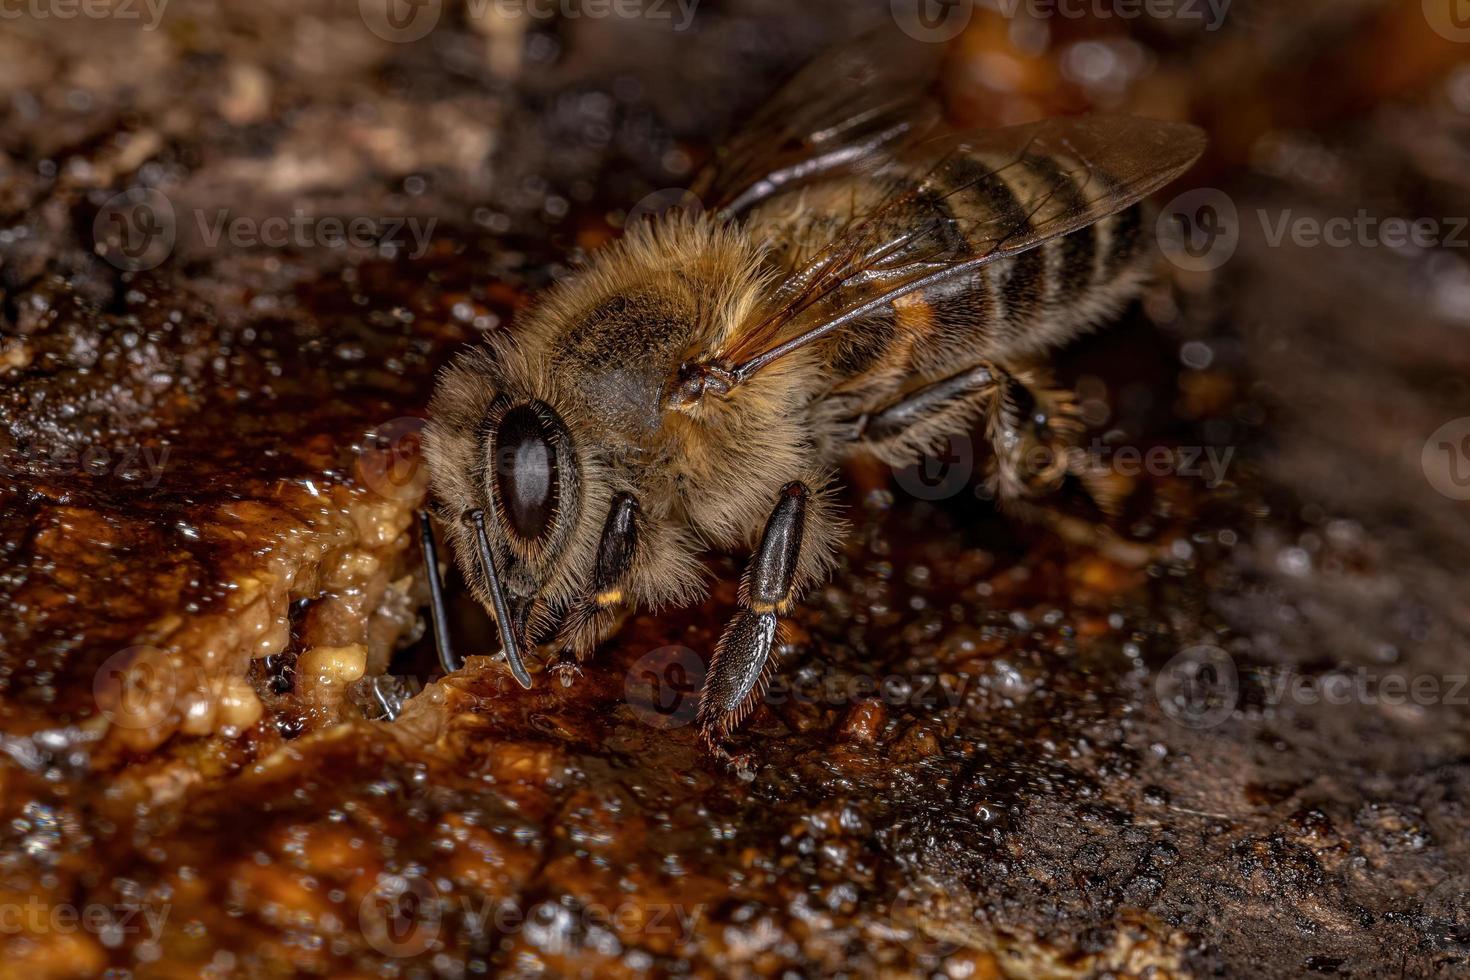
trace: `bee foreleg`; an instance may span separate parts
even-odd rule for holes
[[[729,624],[715,648],[696,717],[704,743],[719,754],[722,741],[746,718],[759,699],[776,665],[774,655],[778,638],[779,616],[788,612],[795,601],[795,583],[804,532],[809,491],[805,485],[796,481],[785,486],[764,530],[762,538],[743,579],[740,598],[744,609]]]
[[[465,666],[464,661],[454,651],[449,631],[447,607],[431,520],[427,510],[420,510],[418,516],[420,531],[420,542],[425,575],[430,591],[430,616],[436,651],[442,668],[447,675]]]
[[[622,582],[634,561],[637,550],[641,517],[638,500],[631,493],[623,492],[614,496],[602,531],[592,578],[587,592],[573,600],[565,622],[558,634],[557,644],[565,652],[553,669],[564,675],[575,672],[578,664],[586,660],[599,643],[613,632],[622,613],[629,604]]]

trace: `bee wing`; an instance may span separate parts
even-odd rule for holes
[[[932,128],[940,117],[939,106],[929,94],[944,45],[924,44],[895,31],[875,31],[848,45],[838,47],[812,61],[782,86],[722,148],[693,184],[693,191],[710,209],[736,216],[772,194],[832,172],[865,164],[884,148],[906,143]]]
[[[952,290],[986,264],[1027,251],[1133,205],[1182,174],[1201,154],[1206,143],[1202,131],[1192,125],[1118,116],[1051,119],[1016,127],[959,134],[924,141],[890,157],[871,177],[884,187],[879,203],[866,214],[853,215],[840,233],[780,283],[764,306],[703,362],[722,365],[738,382],[785,353],[839,329],[855,325],[906,295],[941,285]]]

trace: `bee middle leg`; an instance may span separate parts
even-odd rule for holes
[[[796,600],[796,582],[810,495],[807,485],[796,481],[785,485],[767,522],[758,547],[742,581],[740,597],[744,609],[729,624],[715,647],[696,717],[702,740],[715,754],[725,756],[722,743],[755,706],[775,666],[774,653],[778,638],[779,616],[790,611]]]
[[[968,428],[995,398],[1004,382],[1004,374],[994,365],[983,362],[908,393],[888,404],[853,421],[852,440],[863,449],[894,465],[906,465],[934,447],[939,438]]]

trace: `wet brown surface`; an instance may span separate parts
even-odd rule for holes
[[[1213,277],[1186,275],[1062,361],[1108,446],[1231,452],[1218,483],[1174,462],[1138,479],[1110,542],[1057,515],[1028,526],[1001,517],[975,493],[983,460],[940,501],[907,475],[854,466],[846,499],[854,529],[840,574],[799,613],[777,687],[738,738],[752,769],[733,774],[698,754],[690,723],[704,658],[733,605],[736,559],[712,557],[722,583],[700,608],[635,617],[574,685],[521,691],[493,660],[429,685],[387,724],[360,676],[422,664],[419,622],[411,512],[422,489],[414,426],[435,368],[457,344],[500,328],[572,252],[606,239],[621,207],[683,181],[711,137],[801,56],[851,28],[828,8],[745,3],[700,10],[693,33],[619,19],[537,23],[527,36],[453,13],[422,43],[384,43],[351,9],[171,4],[157,32],[120,22],[6,22],[0,38],[0,300],[0,523],[0,975],[89,976],[109,966],[139,976],[622,974],[1452,976],[1470,968],[1470,777],[1465,505],[1433,489],[1420,457],[1431,432],[1469,411],[1464,252],[1267,247],[1255,214],[1470,214],[1464,163],[1470,77],[1410,4],[1238,4],[1218,35],[1061,22],[1041,49],[977,18],[945,78],[955,115],[980,123],[1095,103],[1206,121],[1219,148],[1199,177],[1227,190],[1245,220],[1238,253]],[[412,217],[433,231],[398,248],[209,244],[219,208],[234,216]],[[174,212],[175,247],[157,267],[129,273],[95,253],[94,222],[123,187],[159,186]],[[1114,94],[1077,81],[1082,38],[1158,65]],[[1346,65],[1330,100],[1302,92],[1307,65]],[[1235,686],[1170,687],[1200,662],[1235,671]],[[1394,697],[1389,676],[1427,693]]]

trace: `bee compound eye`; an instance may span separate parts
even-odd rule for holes
[[[507,411],[500,423],[495,437],[496,459],[494,482],[500,507],[514,533],[526,540],[537,540],[547,532],[555,512],[559,475],[556,441],[550,428],[532,405],[519,405]]]

